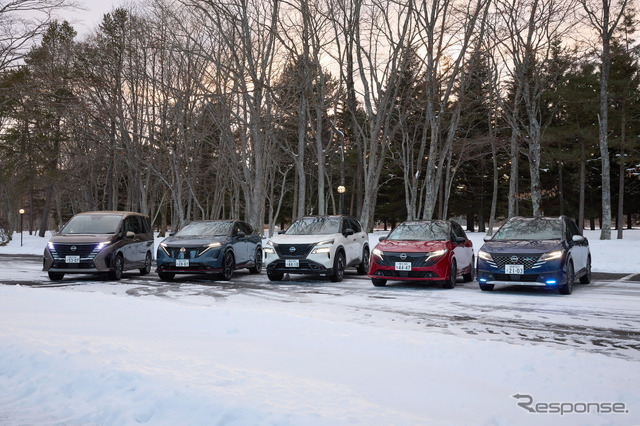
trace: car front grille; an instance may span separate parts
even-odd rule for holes
[[[93,251],[97,248],[97,244],[61,244],[53,244],[53,249],[50,248],[50,252],[54,259],[64,259],[68,256],[80,256],[81,259],[86,259],[88,258],[93,259],[97,253]]]
[[[437,274],[431,271],[406,271],[384,270],[377,270],[373,275],[377,277],[402,278],[414,278],[419,279],[436,278],[440,278]]]
[[[494,279],[498,281],[502,281],[525,282],[537,282],[538,278],[539,278],[539,274],[527,274],[521,275],[499,274],[493,274]]]
[[[183,252],[183,247],[165,247],[165,249],[169,254],[171,258],[178,259],[194,259],[198,257],[200,253],[201,253],[208,247],[185,247]]]
[[[316,244],[278,244],[274,246],[277,253],[280,258],[291,259],[297,258],[298,259],[306,258],[312,249]]]
[[[498,269],[504,269],[506,264],[524,265],[524,269],[528,270],[532,269],[539,259],[541,255],[524,255],[520,254],[498,255],[492,254],[493,261],[495,265]]]

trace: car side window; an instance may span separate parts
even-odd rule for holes
[[[246,235],[251,235],[253,234],[253,230],[250,225],[244,222],[239,222],[240,227],[243,232],[245,232]]]
[[[456,237],[462,237],[466,239],[467,237],[465,232],[462,227],[462,226],[455,222],[452,222],[452,228]]]
[[[575,225],[575,221],[571,219],[568,219],[567,222],[568,226],[570,229],[573,235],[581,235],[581,233],[576,224]]]
[[[565,237],[567,241],[571,242],[574,234],[573,233],[570,225],[570,221],[569,220],[565,220],[564,222],[565,228]]]
[[[143,216],[137,216],[140,228],[140,233],[147,234],[151,232],[151,228],[150,225],[149,220],[147,217]]]
[[[362,228],[359,222],[355,219],[351,218],[350,221],[351,225],[351,229],[353,229],[354,233],[360,233],[362,230]]]

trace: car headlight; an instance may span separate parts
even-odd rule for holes
[[[206,245],[204,250],[203,250],[197,255],[199,256],[203,255],[203,254],[212,249],[221,247],[223,243],[219,242],[214,242]],[[216,257],[218,256],[213,256]]]
[[[544,260],[545,261],[562,258],[564,255],[564,250],[559,250],[555,251],[549,252],[543,254],[540,258],[540,260]]]
[[[53,243],[52,242],[48,242],[48,247],[50,250],[54,250],[55,248]]]
[[[166,243],[162,242],[159,245],[162,250],[164,251],[167,256],[171,257],[171,255],[167,249],[168,245]]]
[[[96,251],[100,251],[106,247],[106,246],[110,244],[110,241],[105,241],[107,242],[100,242],[96,247]]]
[[[275,252],[274,248],[270,247],[265,247],[264,249],[264,253],[269,254],[275,254]]]
[[[272,240],[268,240],[267,245],[271,246],[275,246],[276,245]]]
[[[331,252],[331,247],[325,247],[328,245],[332,245],[335,241],[335,239],[330,239],[332,240],[327,240],[316,243],[316,247],[312,250],[311,254],[327,254]]]
[[[442,256],[447,253],[447,250],[446,249],[443,249],[439,250],[427,253],[427,255],[425,261],[426,262],[432,259],[432,258]]]
[[[491,254],[483,250],[479,250],[478,253],[478,258],[485,261],[491,261],[493,260]]]
[[[383,251],[377,248],[374,248],[371,253],[372,255],[378,257],[381,261],[383,258]]]

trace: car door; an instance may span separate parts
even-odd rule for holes
[[[123,256],[125,264],[125,269],[130,269],[139,262],[138,248],[136,242],[135,231],[137,228],[137,221],[135,216],[129,216],[124,219],[122,227],[122,246],[120,250]],[[134,236],[126,236],[130,232],[134,233]]]
[[[451,222],[451,227],[453,234],[455,238],[465,238],[465,243],[460,243],[454,242],[455,246],[454,251],[455,256],[457,260],[457,265],[458,269],[466,268],[472,263],[473,251],[472,245],[471,241],[467,238],[466,234],[462,228],[459,224],[455,222]]]
[[[357,240],[358,237],[355,231],[353,223],[350,218],[342,218],[342,224],[341,231],[344,237],[344,244],[346,259],[347,264],[350,264],[354,259],[359,258],[359,254],[357,252],[359,246]],[[354,234],[346,235],[345,233],[348,229],[352,230]]]
[[[575,273],[587,267],[586,265],[588,254],[588,243],[586,239],[580,242],[573,242],[573,236],[581,236],[577,226],[573,220],[567,218],[565,221],[565,234],[567,239],[567,243],[570,248],[570,250],[574,263],[574,267]]]
[[[245,231],[239,222],[234,222],[233,227],[232,234],[233,248],[235,257],[235,261],[237,265],[246,263],[248,260],[248,247],[247,236]]]

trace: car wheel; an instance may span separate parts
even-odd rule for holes
[[[124,268],[124,260],[122,255],[118,254],[115,259],[113,263],[113,270],[109,272],[109,278],[112,280],[117,281],[121,279],[123,274]]]
[[[479,284],[480,289],[483,291],[492,291],[494,288],[494,284]]]
[[[587,259],[587,262],[585,274],[581,277],[580,278],[580,283],[583,284],[589,284],[591,281],[591,259],[590,254]]]
[[[261,272],[262,268],[262,249],[259,247],[257,247],[254,259],[254,266],[249,268],[249,272],[252,274],[258,274]]]
[[[344,279],[345,261],[345,256],[342,251],[338,251],[336,254],[333,267],[333,272],[331,276],[331,282],[340,282]]]
[[[145,275],[149,274],[151,270],[152,258],[151,253],[147,252],[145,259],[145,267],[139,269],[141,275]]]
[[[277,272],[267,271],[267,275],[270,281],[281,281],[283,278],[284,274],[280,272]]]
[[[573,283],[575,279],[573,263],[570,261],[567,266],[566,275],[566,284],[562,285],[559,289],[559,293],[564,295],[568,295],[572,294],[573,288]]]
[[[174,279],[175,275],[175,273],[165,272],[158,272],[158,274],[159,278],[163,281],[171,281]]]
[[[377,287],[382,287],[386,285],[387,280],[383,279],[372,278],[371,280],[373,285]]]
[[[363,248],[363,255],[362,259],[363,259],[362,263],[357,267],[357,273],[360,275],[366,275],[368,271],[369,267],[369,262],[370,256],[368,247]]]
[[[64,273],[52,272],[48,272],[48,277],[49,275],[50,280],[55,281],[59,281],[63,279],[65,274]]]
[[[475,258],[472,256],[469,273],[463,274],[463,278],[464,282],[470,282],[474,280],[475,272],[475,267],[474,269],[475,262]]]
[[[222,273],[220,274],[220,278],[225,281],[231,280],[233,273],[235,269],[235,263],[233,253],[229,251],[229,252],[225,253],[223,260],[222,269]]]
[[[452,289],[455,287],[456,283],[457,269],[456,260],[452,258],[451,263],[449,275],[449,279],[445,281],[442,285],[442,288],[448,289]]]

